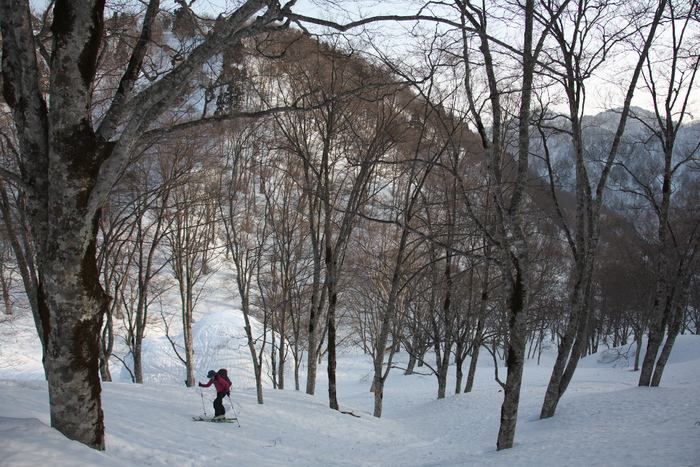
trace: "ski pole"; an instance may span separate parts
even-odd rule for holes
[[[204,399],[203,395],[203,391],[200,385],[200,394],[203,406],[203,411],[205,418],[206,416],[206,411]]]
[[[232,410],[238,426],[239,427],[241,426],[233,403],[230,396],[230,392],[227,396],[229,400],[231,407]]]

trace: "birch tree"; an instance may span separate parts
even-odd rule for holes
[[[517,123],[517,146],[512,176],[508,176],[509,157],[506,151],[506,135],[503,127],[504,119],[504,82],[500,80],[493,49],[497,46],[491,35],[490,21],[491,17],[486,5],[458,0],[454,2],[463,24],[463,48],[464,84],[469,106],[469,112],[476,124],[488,162],[488,176],[494,203],[495,224],[497,229],[493,236],[504,280],[507,299],[508,327],[507,359],[508,373],[504,387],[504,400],[502,405],[500,427],[497,442],[497,450],[512,448],[514,442],[525,356],[530,294],[530,251],[522,217],[530,154],[530,122],[536,62],[547,34],[547,28],[537,39],[535,27],[536,1],[528,0],[517,6],[514,12],[522,23],[521,45],[517,50],[520,79],[516,113]],[[473,79],[473,60],[470,56],[471,40],[466,28],[467,24],[474,30],[474,39],[478,44],[488,85],[488,104],[491,120],[491,130],[490,135],[479,110]]]

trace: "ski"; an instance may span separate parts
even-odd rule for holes
[[[197,417],[193,417],[191,418],[195,421],[200,421],[216,423],[238,423],[238,419],[236,418],[228,418],[217,420],[210,418]]]

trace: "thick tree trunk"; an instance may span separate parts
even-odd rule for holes
[[[86,241],[78,235],[61,235],[61,241],[56,243],[44,272],[40,296],[40,307],[46,342],[44,365],[48,384],[52,426],[71,438],[96,449],[104,450],[104,429],[99,372],[100,338],[104,310],[108,305],[108,298],[99,284],[94,252],[95,237]],[[80,251],[80,245],[87,245],[86,251]]]
[[[527,339],[527,322],[529,302],[529,283],[528,264],[527,260],[516,265],[514,282],[510,293],[509,306],[510,311],[509,322],[509,339],[507,351],[507,378],[504,387],[504,399],[501,410],[500,425],[497,442],[497,450],[513,448],[517,421]]]
[[[99,275],[95,258],[95,241],[100,211],[89,202],[100,166],[111,150],[97,138],[90,125],[90,90],[102,28],[102,4],[90,2],[66,2],[54,8],[54,47],[52,59],[50,115],[42,98],[39,85],[39,76],[28,5],[2,1],[2,12],[4,97],[12,109],[19,136],[27,195],[27,215],[36,245],[37,270],[40,278],[37,295],[37,327],[41,332],[44,345],[44,366],[48,383],[52,425],[68,437],[97,449],[104,449],[104,429],[100,395],[99,364],[101,327],[108,299],[99,283]]]
[[[93,312],[96,305],[90,298],[84,296],[72,303],[54,304],[48,306],[61,313],[60,321],[55,320],[47,337],[47,346],[44,364],[48,382],[51,419],[51,425],[71,438],[101,451],[105,448],[103,414],[101,407],[101,389],[99,377],[99,339],[101,323],[100,315]],[[63,281],[58,280],[55,285],[60,285]]]

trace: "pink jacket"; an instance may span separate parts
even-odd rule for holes
[[[216,375],[206,384],[202,384],[202,387],[209,387],[213,383],[218,393],[219,392],[229,392],[230,388],[230,384],[218,375]]]

